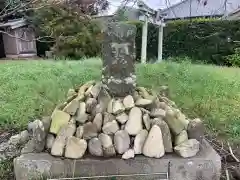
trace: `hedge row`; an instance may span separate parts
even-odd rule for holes
[[[231,62],[231,55],[235,53],[236,48],[240,45],[240,43],[232,42],[235,41],[240,40],[240,21],[229,21],[202,19],[192,21],[186,20],[181,20],[167,23],[166,28],[165,26],[164,31],[163,54],[164,58],[170,57],[183,56],[187,56],[192,58],[192,59],[204,61],[207,63],[222,65],[231,65],[235,64]],[[157,58],[158,42],[158,29],[154,24],[149,24],[148,33],[148,59]],[[137,58],[140,59],[141,50],[142,26],[142,22],[128,22],[128,23],[137,25],[137,33],[136,42],[137,54]]]

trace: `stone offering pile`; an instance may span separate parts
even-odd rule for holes
[[[42,121],[37,120],[29,124],[28,131],[32,131],[32,139],[25,146],[22,150],[22,153],[37,152],[42,152],[46,150],[54,156],[75,159],[83,158],[87,154],[97,157],[112,157],[121,155],[121,158],[126,159],[133,158],[137,155],[142,155],[153,158],[161,158],[167,153],[175,153],[184,158],[195,156],[198,153],[203,136],[203,124],[200,119],[196,119],[189,121],[181,111],[176,108],[175,104],[166,97],[167,93],[167,88],[163,86],[163,93],[154,93],[143,87],[137,87],[136,82],[136,77],[134,69],[135,49],[135,40],[136,28],[132,25],[113,23],[108,25],[104,33],[103,52],[103,61],[102,78],[101,82],[90,81],[77,88],[69,90],[66,102],[55,108],[50,118],[43,118]]]

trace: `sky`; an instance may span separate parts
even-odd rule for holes
[[[171,5],[178,3],[181,0],[143,0],[148,6],[154,9],[165,8]],[[107,13],[108,14],[113,14],[122,3],[122,2],[126,2],[123,0],[109,0],[110,4],[110,7]],[[134,4],[132,3],[128,3],[129,6],[131,6]],[[134,3],[134,0],[130,0],[133,1]]]

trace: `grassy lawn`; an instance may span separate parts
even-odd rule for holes
[[[192,65],[188,63],[177,64],[175,63],[163,63],[161,64],[137,65],[136,71],[139,85],[157,90],[162,85],[168,85],[170,88],[170,96],[177,104],[190,118],[201,117],[205,122],[209,130],[221,136],[234,140],[240,139],[240,69],[202,65]],[[45,115],[49,115],[53,109],[58,103],[63,101],[69,88],[83,83],[86,81],[94,79],[98,80],[101,76],[101,62],[91,59],[83,62],[77,61],[62,61],[56,62],[50,61],[16,62],[0,63],[0,128],[5,129],[13,128],[20,129],[25,128],[29,120]]]

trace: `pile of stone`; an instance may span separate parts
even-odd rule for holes
[[[22,153],[37,152],[47,151],[54,156],[64,157],[74,159],[82,158],[87,154],[99,157],[111,157],[121,155],[122,159],[126,159],[133,158],[137,155],[142,154],[148,157],[161,158],[166,153],[175,153],[185,158],[194,156],[198,153],[203,135],[203,125],[201,119],[196,119],[189,121],[181,111],[176,108],[175,104],[166,97],[161,95],[156,95],[142,87],[137,87],[132,95],[127,95],[126,97],[118,98],[111,97],[107,90],[102,84],[91,81],[78,88],[69,90],[67,101],[55,108],[50,118],[45,118],[41,121],[37,120],[29,124],[28,130],[33,134],[32,138],[22,150]]]

